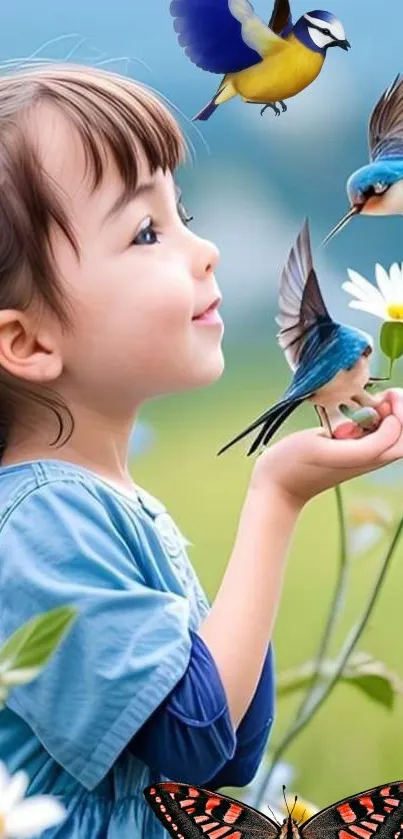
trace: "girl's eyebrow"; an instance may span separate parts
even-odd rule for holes
[[[142,182],[136,185],[136,188],[132,192],[126,189],[124,189],[114,202],[105,215],[102,220],[101,225],[102,226],[109,221],[124,209],[129,204],[138,197],[151,192],[155,189],[155,182],[152,180]]]

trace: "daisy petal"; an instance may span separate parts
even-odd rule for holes
[[[382,296],[379,290],[371,283],[354,270],[350,269],[347,269],[347,272],[351,281],[358,286],[364,291],[372,298],[377,299],[382,299]]]
[[[11,836],[15,839],[27,839],[35,836],[48,828],[60,824],[65,818],[66,812],[63,806],[55,799],[50,796],[36,796],[31,799],[28,798],[19,805],[9,814],[5,817],[5,832],[7,836]]]
[[[7,770],[4,763],[0,761],[0,798],[2,799],[4,793],[8,788],[11,779]]]
[[[360,288],[359,286],[354,283],[349,281],[345,281],[342,285],[342,289],[353,296],[359,300],[366,301],[370,298],[369,297],[368,293]]]
[[[349,307],[367,312],[376,316],[385,321],[386,317],[384,302],[382,306],[378,304],[371,301],[362,302],[362,301],[353,300],[348,303]]]
[[[11,779],[7,788],[3,792],[1,800],[1,809],[2,815],[6,815],[24,798],[29,782],[29,776],[23,771],[18,771]]]
[[[390,301],[393,295],[392,290],[393,286],[388,274],[384,268],[378,262],[375,266],[375,275],[377,284],[379,289],[385,300]]]
[[[394,297],[397,301],[401,301],[403,298],[403,283],[402,270],[399,266],[398,263],[394,263],[390,269],[390,279],[393,290]]]

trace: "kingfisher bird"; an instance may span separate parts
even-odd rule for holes
[[[372,337],[361,330],[334,321],[326,308],[313,265],[308,221],[306,219],[281,274],[279,297],[279,313],[275,319],[280,328],[277,339],[293,372],[292,380],[281,399],[218,452],[219,455],[261,425],[260,430],[247,454],[253,454],[261,445],[266,446],[279,428],[297,407],[307,400],[313,403],[321,423],[333,437],[333,429],[345,419],[346,415],[354,419],[355,414],[365,415],[366,430],[370,431],[379,425],[379,415],[376,409],[379,400],[365,389],[376,380],[369,377],[369,357],[373,349]]]
[[[348,180],[346,188],[351,207],[325,238],[323,244],[328,242],[357,214],[380,215],[396,215],[403,214],[403,76],[399,73],[389,88],[385,90],[375,106],[369,120],[368,131],[368,140],[371,162],[355,171]]]
[[[262,104],[261,115],[268,108],[272,108],[277,116],[281,113],[276,103],[280,103],[283,113],[288,109],[284,100],[296,95],[313,82],[319,74],[325,60],[328,48],[338,46],[345,50],[351,48],[341,23],[331,12],[316,10],[305,14],[293,25],[289,0],[276,0],[268,27],[256,14],[249,0],[172,0],[170,8],[179,42],[192,62],[205,71],[225,75],[213,99],[193,119],[207,121],[219,105],[239,95],[247,103]]]

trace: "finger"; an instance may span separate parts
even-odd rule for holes
[[[353,422],[349,421],[340,424],[335,430],[333,435],[334,439],[343,440],[352,439],[356,439],[360,438],[364,435],[364,431],[360,426]]]
[[[403,389],[392,389],[386,393],[387,400],[385,404],[389,404],[392,413],[403,423]]]
[[[391,415],[385,418],[376,431],[359,439],[353,440],[332,440],[319,437],[316,442],[319,458],[331,468],[352,469],[369,467],[381,458],[397,443],[402,432],[402,425],[395,416]]]
[[[393,412],[392,410],[392,406],[390,401],[389,399],[385,401],[376,406],[377,413],[378,412],[382,419],[389,415]]]

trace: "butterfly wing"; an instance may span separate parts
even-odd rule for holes
[[[382,95],[371,114],[368,132],[368,140],[371,160],[375,161],[381,158],[394,157],[403,155],[403,76],[399,73],[391,85]]]
[[[258,811],[239,801],[202,788],[181,783],[164,782],[145,788],[143,793],[147,802],[170,835],[176,839],[238,839],[269,839],[279,836],[279,828],[275,822]]]
[[[281,275],[279,298],[279,313],[275,320],[280,328],[277,338],[279,345],[284,351],[287,360],[292,370],[297,367],[304,345],[309,330],[320,322],[332,322],[324,302],[319,286],[316,273],[313,267],[308,221],[306,219]]]
[[[310,818],[300,829],[303,839],[364,839],[400,839],[403,835],[403,781],[397,781],[367,790],[350,797],[343,799]]]

